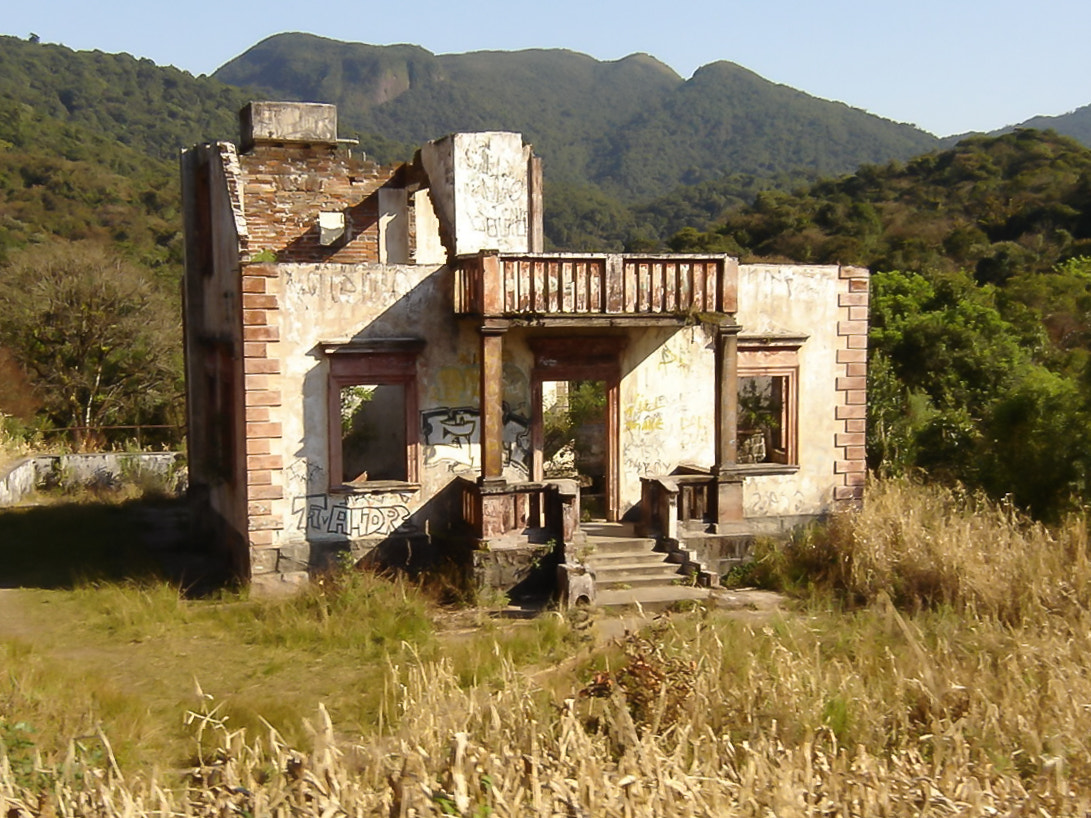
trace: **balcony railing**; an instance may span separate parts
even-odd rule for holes
[[[507,255],[485,252],[475,256],[461,258],[455,270],[454,308],[457,314],[491,317],[557,317],[692,316],[704,313],[735,313],[737,302],[737,261],[726,255],[527,254]]]

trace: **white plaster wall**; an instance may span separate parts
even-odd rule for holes
[[[839,267],[827,265],[801,266],[799,265],[740,265],[737,321],[742,327],[742,334],[769,333],[803,334],[809,336],[799,349],[798,438],[799,470],[795,475],[771,475],[746,478],[744,485],[744,513],[749,516],[817,514],[829,509],[836,481],[833,469],[839,452],[834,446],[838,426],[836,419],[836,364]]]
[[[19,460],[10,466],[0,471],[0,507],[14,505],[21,501],[23,497],[33,492],[39,484],[39,469],[38,458],[30,457]]]
[[[284,527],[279,536],[279,544],[302,540],[345,539],[333,530],[338,519],[353,526],[356,536],[377,536],[390,533],[460,475],[473,479],[480,474],[479,376],[479,335],[472,323],[456,321],[450,300],[451,274],[447,266],[385,265],[328,265],[280,264],[282,293],[281,364],[280,386],[283,404],[273,413],[282,425],[281,452],[284,466],[285,498],[279,505]],[[420,490],[366,495],[329,494],[328,462],[328,366],[320,344],[396,338],[424,338],[427,342],[417,361],[420,436]],[[523,359],[527,353],[518,342],[512,354],[505,343],[505,398],[511,410],[505,428],[505,476],[510,480],[527,480],[529,467],[529,368],[508,363],[509,353]]]
[[[384,188],[378,190],[379,222],[379,259],[384,264],[405,264],[410,262],[409,253],[408,197],[404,188]]]
[[[180,453],[168,452],[150,453],[109,453],[50,455],[37,455],[21,459],[0,472],[0,507],[16,505],[26,496],[48,484],[59,485],[64,488],[87,486],[111,487],[153,478],[163,481],[162,486],[177,493],[184,493],[187,480],[184,458]]]
[[[521,134],[508,132],[456,133],[423,146],[421,156],[438,214],[449,227],[454,240],[456,255],[473,254],[490,248],[505,253],[523,253],[528,251],[528,164],[531,148],[523,146]]]
[[[641,477],[669,473],[681,464],[711,467],[714,456],[714,330],[703,324],[676,329],[646,329],[633,331],[622,359],[623,374],[620,392],[620,509],[622,513],[640,502]]]
[[[440,226],[430,191],[425,189],[413,192],[413,210],[415,222],[415,255],[413,261],[417,264],[442,264],[446,262],[446,250],[443,246],[440,235]]]

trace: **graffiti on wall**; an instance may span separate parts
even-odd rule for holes
[[[414,284],[404,269],[388,267],[381,270],[367,269],[340,268],[335,271],[320,269],[288,269],[285,274],[286,295],[309,301],[316,300],[320,302],[336,304],[368,303],[408,292]]]
[[[770,516],[778,514],[797,514],[804,513],[807,509],[806,499],[800,490],[793,491],[789,485],[781,488],[774,487],[764,488],[758,480],[747,485],[745,511],[748,516]]]
[[[304,458],[294,458],[286,468],[289,484],[292,488],[305,486],[308,491],[326,484],[327,480],[325,468]]]
[[[476,407],[441,407],[421,412],[424,459],[426,465],[446,464],[452,473],[470,473],[480,469],[480,413]],[[512,468],[524,475],[529,475],[530,445],[529,420],[513,411],[505,403],[503,413],[503,464],[505,468]]]
[[[317,494],[295,497],[292,502],[292,511],[298,529],[305,531],[308,536],[339,535],[352,538],[359,538],[389,535],[396,532],[408,533],[416,528],[407,522],[410,516],[409,505],[413,492],[384,492],[384,493],[339,496]]]
[[[503,238],[527,235],[527,193],[525,169],[495,158],[490,145],[475,145],[464,152],[464,164],[471,173],[469,189],[471,210],[469,216],[474,229],[492,238]]]
[[[480,435],[478,410],[470,407],[443,407],[421,412],[425,465],[447,462],[452,472],[472,471],[478,467],[477,457]]]
[[[624,409],[624,425],[627,432],[648,432],[665,430],[664,411],[667,407],[667,400],[665,396],[659,395],[653,400],[639,398]]]

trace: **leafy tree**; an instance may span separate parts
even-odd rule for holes
[[[177,422],[181,391],[180,330],[177,311],[141,270],[92,244],[52,243],[16,252],[0,269],[0,339],[28,375],[46,422],[58,427],[90,427]]]
[[[848,177],[821,180],[792,192],[782,189],[759,192],[751,205],[731,210],[710,233],[735,240],[745,256],[863,265],[875,270],[974,270],[979,282],[1003,285],[1024,272],[1046,272],[1064,259],[1091,252],[1091,148],[1051,132],[1022,130],[999,137],[966,139],[950,150],[927,154],[906,163],[891,162],[883,166],[865,165]]]
[[[1074,499],[1085,498],[1091,458],[1085,378],[1087,356],[1053,354],[1041,323],[1021,328],[1004,316],[1014,312],[1022,321],[1027,315],[1011,307],[995,286],[977,284],[968,273],[917,273],[899,271],[872,275],[868,444],[869,466],[893,474],[920,467],[935,477],[955,479],[986,490],[995,497],[1007,496],[1038,517],[1051,517],[1069,508]],[[1018,295],[1045,314],[1053,304],[1070,310],[1062,325],[1082,324],[1091,298],[1081,265],[1069,264],[1043,282],[1028,278]]]
[[[978,462],[979,483],[995,496],[1009,495],[1021,507],[1038,517],[1056,516],[1080,498],[1086,498],[1088,470],[1091,466],[1086,405],[1078,382],[1032,364],[1022,371],[1010,390],[998,398],[982,427],[983,439]]]

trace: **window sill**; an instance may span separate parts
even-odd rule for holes
[[[745,477],[794,474],[801,468],[796,464],[784,464],[765,462],[747,464],[737,464],[727,469],[730,473]]]
[[[396,480],[372,480],[353,483],[348,483],[332,486],[329,490],[331,494],[348,495],[359,495],[419,491],[422,485],[418,483]]]

